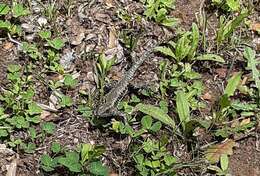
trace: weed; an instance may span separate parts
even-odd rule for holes
[[[103,176],[107,176],[108,174],[108,168],[102,164],[99,160],[100,156],[104,152],[104,148],[101,146],[94,146],[90,144],[81,144],[79,148],[79,150],[69,151],[61,147],[62,146],[58,143],[56,142],[52,144],[51,149],[53,157],[47,154],[42,155],[40,160],[41,168],[46,172],[50,172],[55,170],[56,168],[61,167],[67,168],[67,170],[71,173],[79,173],[83,174],[84,170],[91,174]]]
[[[104,56],[106,55],[103,54],[99,55],[98,60],[96,64],[96,68],[95,66],[96,71],[95,71],[98,78],[97,83],[98,89],[99,87],[101,97],[103,97],[104,93],[105,84],[106,78],[107,75],[109,70],[110,70],[112,66],[115,62],[115,58],[109,60]]]
[[[144,13],[144,14],[148,19],[152,19],[156,21],[155,22],[162,24],[166,26],[172,26],[176,25],[177,21],[175,18],[169,17],[167,15],[171,9],[173,9],[175,5],[175,0],[143,0],[143,2],[145,5],[146,9]]]
[[[222,44],[224,40],[228,39],[234,31],[243,21],[249,14],[249,11],[247,10],[243,10],[239,15],[232,20],[228,20],[223,16],[220,17],[219,24],[219,28],[217,32],[217,49]]]

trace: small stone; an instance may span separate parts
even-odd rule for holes
[[[40,17],[37,21],[40,26],[45,26],[47,23],[48,22],[46,18],[42,17]]]
[[[34,31],[34,26],[30,24],[26,23],[22,23],[24,24],[21,24],[22,29],[26,32],[29,33],[33,33]]]

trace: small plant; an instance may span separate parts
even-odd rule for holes
[[[213,5],[215,5],[219,7],[224,10],[229,11],[233,11],[231,12],[238,11],[239,11],[241,7],[241,3],[240,0],[212,0]]]
[[[31,12],[26,8],[22,5],[22,4],[14,2],[12,6],[11,7],[6,4],[2,3],[0,3],[0,18],[1,16],[5,16],[9,14],[13,15],[11,20],[4,20],[6,21],[0,20],[0,29],[4,30],[12,35],[16,34],[20,36],[22,33],[22,29],[20,25],[18,24],[14,24],[13,20],[14,22],[15,20],[13,19],[16,19],[20,17],[28,15]]]
[[[175,5],[175,0],[143,0],[143,2],[145,5],[146,9],[144,13],[144,14],[148,19],[152,19],[156,21],[154,22],[160,23],[166,26],[172,26],[176,24],[177,22],[177,20],[175,18],[169,17],[167,15],[171,9],[174,9]]]
[[[21,149],[28,153],[32,153],[36,146],[33,142],[26,143],[21,139],[8,139],[8,137],[15,132],[28,130],[28,132],[31,137],[32,142],[36,137],[36,131],[31,127],[40,122],[40,115],[42,110],[33,100],[34,93],[35,91],[31,80],[31,76],[26,76],[22,74],[22,69],[20,65],[8,65],[8,72],[7,77],[9,81],[7,88],[1,92],[0,97],[0,101],[2,106],[0,109],[0,123],[1,127],[0,132],[0,139],[3,140],[5,139],[9,146],[14,147],[20,145]]]
[[[96,74],[98,78],[97,83],[100,93],[101,97],[104,95],[104,91],[106,78],[107,75],[109,70],[110,70],[112,66],[115,62],[115,58],[109,60],[104,56],[106,55],[102,54],[100,56],[99,54],[98,60],[96,64]]]
[[[220,17],[219,24],[219,29],[217,31],[217,46],[219,49],[219,47],[223,42],[225,40],[229,38],[235,30],[243,21],[249,14],[249,11],[247,10],[243,10],[240,14],[240,15],[236,17],[232,20],[228,20],[223,16]]]
[[[143,143],[139,150],[136,150],[139,152],[136,152],[134,156],[134,160],[136,164],[135,166],[138,171],[140,175],[144,176],[151,175],[157,175],[164,174],[175,175],[176,173],[170,169],[177,161],[176,157],[172,156],[168,151],[167,153],[166,147],[167,143],[166,136],[164,136],[160,141],[149,139],[149,138],[145,141]]]
[[[101,146],[94,146],[90,144],[84,144],[80,145],[79,151],[77,150],[71,151],[67,151],[61,147],[62,146],[58,143],[56,142],[52,144],[51,149],[53,157],[47,154],[42,155],[40,161],[41,167],[45,172],[49,172],[53,171],[58,167],[62,167],[67,168],[70,173],[89,173],[94,175],[107,176],[108,174],[108,168],[102,164],[99,160],[100,156],[104,152],[104,148]]]

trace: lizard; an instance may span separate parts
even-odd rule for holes
[[[121,79],[103,98],[104,102],[103,104],[97,105],[94,111],[94,115],[100,117],[105,117],[114,116],[116,115],[123,116],[116,108],[115,106],[119,99],[122,95],[127,89],[128,85],[133,78],[135,73],[139,67],[143,64],[145,60],[149,58],[153,55],[154,51],[153,49],[163,43],[165,43],[162,41],[168,41],[166,40],[156,42],[152,42],[152,40],[151,40],[147,42],[148,47],[147,48],[138,60],[135,52],[132,53],[132,57],[135,61],[131,67],[126,72]]]

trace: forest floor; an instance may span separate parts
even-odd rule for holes
[[[260,1],[256,0],[166,0],[42,0],[19,0],[15,1],[3,0],[0,3],[0,176],[87,175],[113,176],[158,175],[213,175],[260,176],[260,23]],[[98,116],[94,113],[99,106],[103,104],[106,96],[128,72],[138,59],[142,59],[146,51],[152,51],[141,65],[127,84],[127,89],[114,106],[125,115]],[[150,41],[160,41],[165,38],[171,38],[151,49],[146,44]]]

